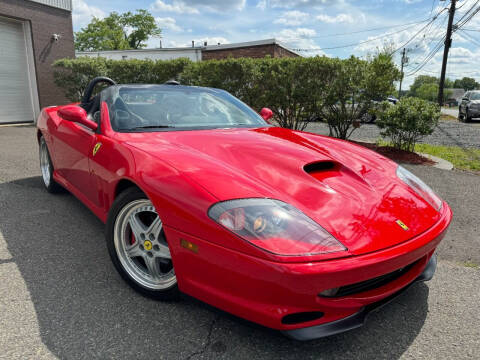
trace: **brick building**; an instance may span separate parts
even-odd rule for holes
[[[0,123],[9,123],[33,121],[39,113],[40,108],[66,102],[62,90],[56,87],[53,81],[53,70],[51,65],[56,59],[75,56],[74,47],[71,10],[72,6],[71,0],[0,0]]]
[[[202,60],[218,59],[222,59],[230,57],[237,58],[243,57],[258,58],[262,58],[266,56],[270,56],[274,58],[289,57],[298,57],[299,55],[290,50],[275,39],[269,39],[265,40],[228,44],[222,44],[202,47]]]
[[[221,59],[231,57],[237,58],[242,57],[259,58],[270,56],[275,58],[286,57],[296,57],[300,56],[280,43],[275,39],[262,40],[229,44],[220,44],[214,45],[202,44],[202,46],[197,46],[178,48],[164,48],[150,49],[128,50],[100,51],[90,52],[77,52],[76,56],[101,57],[118,60],[125,59],[140,59],[167,60],[177,58],[188,58],[193,61],[198,61],[214,59]]]

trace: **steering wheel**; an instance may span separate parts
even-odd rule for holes
[[[81,105],[85,105],[89,103],[90,101],[91,96],[96,85],[100,83],[106,83],[110,85],[116,85],[116,82],[111,79],[107,77],[96,77],[89,83],[84,93],[81,101]]]

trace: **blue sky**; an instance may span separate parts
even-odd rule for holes
[[[139,0],[135,1],[121,0],[73,0],[73,19],[75,32],[87,24],[93,16],[102,17],[113,11],[124,12],[141,8],[148,9],[155,17],[163,32],[161,41],[164,47],[175,47],[190,46],[192,39],[198,44],[230,43],[275,38],[305,56],[324,55],[344,58],[351,55],[366,56],[389,42],[396,49],[420,32],[407,46],[410,62],[406,70],[405,84],[408,88],[415,76],[422,74],[439,76],[443,47],[422,68],[417,69],[440,42],[445,32],[448,14],[444,8],[449,6],[449,1],[429,0],[230,0]],[[451,78],[470,76],[480,81],[480,70],[477,63],[480,58],[480,32],[461,30],[454,34],[447,75]],[[475,4],[476,0],[460,0],[457,4],[456,22]],[[463,29],[480,30],[480,12]],[[160,39],[153,38],[148,41],[149,47],[158,47]],[[430,24],[429,22],[436,14],[440,15]],[[397,51],[396,62],[401,60]],[[346,45],[352,46],[337,48]]]

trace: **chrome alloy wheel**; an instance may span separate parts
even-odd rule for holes
[[[145,288],[152,290],[160,290],[170,288],[176,284],[176,276],[174,270],[170,252],[163,229],[162,222],[151,202],[147,199],[141,199],[132,201],[123,207],[116,218],[114,225],[114,244],[116,252],[123,268],[135,282]]]
[[[49,155],[46,143],[44,138],[42,137],[40,141],[39,155],[40,165],[42,176],[45,186],[48,188],[50,184],[51,180],[51,169]]]

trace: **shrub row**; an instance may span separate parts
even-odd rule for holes
[[[393,82],[399,79],[399,72],[389,55],[381,53],[364,60],[354,57],[343,59],[323,57],[297,58],[270,58],[254,59],[248,58],[216,60],[193,62],[187,59],[180,59],[165,61],[139,60],[109,60],[101,57],[95,58],[82,57],[75,59],[61,59],[54,63],[55,83],[64,89],[68,98],[73,101],[78,101],[90,80],[97,76],[107,76],[119,83],[153,83],[160,84],[171,79],[179,80],[182,84],[204,86],[224,89],[248,104],[257,111],[264,107],[271,108],[279,125],[296,130],[303,130],[312,119],[322,119],[328,123],[331,135],[344,139],[349,137],[358,124],[360,118],[374,108],[374,101],[383,100],[394,91]]]

